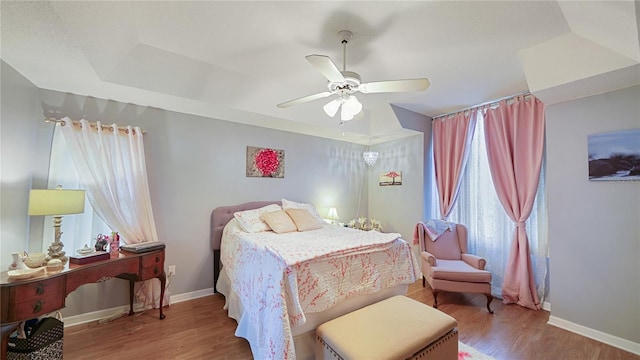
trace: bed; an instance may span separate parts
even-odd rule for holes
[[[388,297],[406,293],[408,285],[420,278],[420,270],[410,245],[397,234],[366,232],[323,223],[320,229],[280,234],[270,231],[252,233],[244,232],[233,213],[266,208],[266,206],[283,205],[278,201],[263,201],[216,208],[211,215],[211,242],[214,255],[214,291],[224,295],[228,316],[235,319],[238,324],[235,335],[248,340],[255,359],[312,359],[314,355],[315,328],[322,323]]]

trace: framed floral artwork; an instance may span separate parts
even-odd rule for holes
[[[381,173],[379,177],[379,186],[381,186],[402,185],[402,171],[388,171],[390,172]]]
[[[280,150],[268,148],[263,148],[247,146],[246,151],[246,177],[259,177],[284,178],[284,150]]]

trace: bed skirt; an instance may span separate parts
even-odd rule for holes
[[[310,359],[314,359],[315,353],[315,330],[320,324],[338,317],[363,307],[396,295],[403,295],[407,293],[409,284],[403,284],[388,288],[383,289],[375,293],[369,294],[358,295],[341,302],[330,308],[324,311],[316,313],[305,313],[306,321],[303,325],[292,327],[292,331],[294,338],[294,343],[297,360]],[[216,286],[217,291],[225,296],[225,304],[224,308],[228,311],[228,316],[234,319],[238,322],[241,317],[242,311],[242,306],[236,294],[232,292],[229,278],[223,268],[220,273]],[[247,339],[251,344],[250,336],[243,331],[243,327],[239,325],[234,335]]]

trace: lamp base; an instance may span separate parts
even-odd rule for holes
[[[59,259],[62,263],[63,265],[67,263],[68,259],[66,255],[65,256],[65,251],[62,251],[63,245],[61,242],[54,242],[49,246],[48,251],[48,255],[45,260],[45,261],[49,262],[47,261],[54,259]]]
[[[51,244],[48,249],[48,255],[45,260],[48,261],[52,259],[59,259],[63,265],[67,263],[68,259],[65,255],[65,251],[62,251],[64,245],[60,240],[62,232],[61,231],[61,226],[62,216],[54,216],[54,240]]]

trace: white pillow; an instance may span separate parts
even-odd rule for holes
[[[282,199],[282,207],[284,210],[291,209],[304,209],[308,211],[315,218],[322,223],[323,219],[322,218],[313,204],[305,203],[300,203],[284,199]]]
[[[266,231],[272,230],[265,222],[260,219],[260,215],[264,213],[282,210],[280,206],[276,204],[271,204],[261,208],[242,211],[234,213],[234,217],[238,222],[241,228],[245,231],[250,233],[254,233]]]

